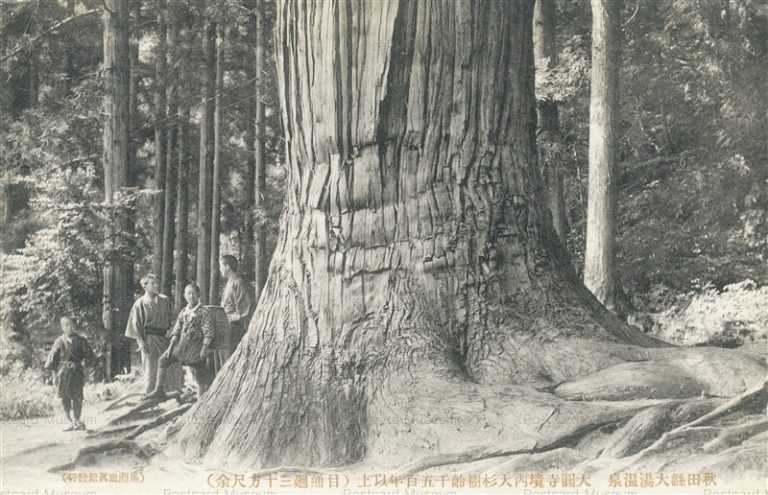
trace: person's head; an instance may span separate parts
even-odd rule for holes
[[[220,271],[222,275],[228,277],[237,273],[238,265],[238,259],[231,255],[223,255],[220,260]]]
[[[60,317],[60,324],[63,334],[67,336],[71,336],[74,332],[74,322],[71,316],[65,315]]]
[[[140,282],[142,287],[146,293],[150,295],[154,295],[158,293],[159,289],[159,285],[158,280],[156,275],[151,273],[142,277]]]
[[[200,291],[199,287],[195,284],[188,284],[185,286],[184,295],[185,299],[190,307],[196,306],[200,300]]]

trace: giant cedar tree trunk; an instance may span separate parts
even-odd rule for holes
[[[116,193],[127,184],[128,177],[129,107],[130,72],[129,53],[128,0],[105,0],[103,18],[104,25],[103,40],[104,59],[103,70],[105,79],[103,141],[102,161],[104,170],[105,202],[108,206],[114,205]],[[128,227],[125,215],[117,214],[115,220],[107,226],[106,244],[107,258],[104,270],[102,316],[105,332],[107,377],[120,371],[120,364],[126,361],[122,354],[128,350],[120,344],[132,298],[130,268],[111,253],[116,246],[116,237]]]
[[[575,278],[542,211],[536,154],[531,2],[526,0],[427,2],[305,2],[285,0],[277,5],[277,63],[289,178],[286,211],[266,284],[247,334],[204,397],[193,408],[171,447],[216,464],[256,466],[346,464],[366,459],[384,465],[401,463],[415,455],[528,439],[510,412],[508,384],[533,381],[552,383],[627,359],[627,342],[649,343],[610,315]],[[552,408],[541,409],[542,421]]]
[[[612,310],[616,302],[616,289],[615,246],[617,202],[616,138],[619,106],[618,91],[621,37],[620,26],[621,0],[592,0],[592,62],[590,108],[588,200],[584,274],[584,282],[598,300]]]

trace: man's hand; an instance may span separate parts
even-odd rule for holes
[[[145,353],[147,348],[146,343],[144,340],[137,340],[137,343],[138,349],[141,353]]]

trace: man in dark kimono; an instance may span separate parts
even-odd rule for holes
[[[170,365],[180,362],[189,368],[197,385],[198,397],[204,393],[212,383],[215,373],[210,361],[212,354],[211,350],[216,332],[208,311],[203,308],[200,302],[200,288],[194,284],[187,284],[184,294],[187,305],[179,314],[171,333],[169,346],[161,356],[159,363],[159,369],[156,388],[146,397],[156,399],[164,398],[163,376]]]
[[[146,293],[136,300],[130,312],[125,333],[126,337],[135,339],[142,357],[143,370],[145,378],[145,395],[149,395],[157,386],[158,362],[162,353],[167,349],[169,342],[169,333],[173,320],[170,298],[158,292],[158,280],[154,274],[148,274],[141,279],[141,285]],[[183,375],[180,365],[171,366],[164,376],[163,388],[167,391],[173,391],[181,389],[183,382]]]
[[[251,299],[247,285],[238,273],[238,259],[231,255],[223,255],[220,261],[220,269],[221,273],[227,280],[223,290],[221,302],[230,325],[231,333],[230,337],[231,343],[231,347],[230,351],[234,351],[247,329],[248,321],[251,309]]]
[[[59,319],[63,334],[56,339],[45,363],[45,368],[52,371],[58,369],[57,377],[58,395],[61,400],[64,411],[70,424],[64,431],[79,430],[84,430],[85,426],[81,419],[83,398],[84,378],[83,365],[92,365],[96,357],[87,339],[74,331],[74,321],[68,316],[63,316]]]

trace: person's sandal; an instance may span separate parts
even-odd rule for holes
[[[72,429],[81,431],[83,430],[86,430],[86,428],[85,424],[81,421],[79,421],[75,427]]]

